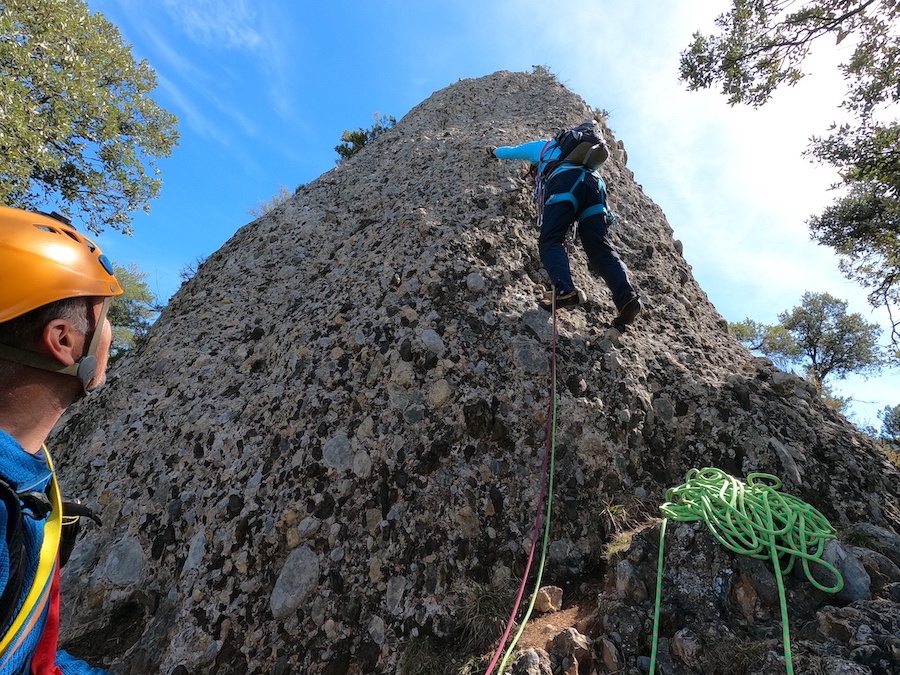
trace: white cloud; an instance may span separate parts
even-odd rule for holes
[[[261,36],[254,26],[256,22],[256,12],[246,0],[164,0],[164,6],[170,15],[187,35],[195,42],[208,47],[221,47],[231,49],[253,49],[261,44]]]
[[[804,292],[827,292],[849,302],[849,310],[886,326],[888,312],[868,306],[865,289],[843,278],[835,252],[811,241],[806,221],[839,196],[829,188],[838,178],[834,168],[811,163],[803,154],[812,135],[826,135],[832,122],[845,119],[839,107],[847,88],[836,65],[847,57],[847,46],[821,45],[806,62],[809,74],[794,87],[778,90],[767,104],[758,109],[742,106],[729,107],[719,91],[688,92],[678,80],[679,54],[689,45],[693,31],[711,32],[722,3],[709,1],[688,6],[669,3],[600,3],[604,9],[577,22],[542,23],[543,4],[523,11],[529,23],[510,26],[510,34],[521,40],[540,35],[541,52],[555,58],[533,59],[559,73],[564,83],[593,106],[610,110],[610,126],[629,152],[629,165],[647,195],[662,207],[701,285],[719,310],[730,322],[749,317],[774,324],[779,313],[797,306]],[[857,377],[833,383],[837,390],[858,400],[852,408],[863,421],[876,422],[874,411],[900,396],[896,374],[887,373],[867,381]],[[565,14],[567,3],[556,9]],[[861,391],[874,403],[865,403]],[[535,24],[543,27],[532,35]]]

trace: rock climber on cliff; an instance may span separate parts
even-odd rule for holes
[[[106,317],[111,298],[123,292],[108,260],[95,245],[60,218],[0,206],[0,673],[39,675],[101,675],[105,673],[57,649],[59,625],[59,569],[67,556],[67,543],[73,535],[73,519],[69,505],[64,509],[53,465],[44,441],[69,405],[104,382],[111,340],[111,327]]]
[[[528,161],[533,165],[536,184],[535,197],[539,212],[539,250],[542,263],[555,288],[555,302],[549,301],[541,304],[545,309],[574,307],[580,304],[581,297],[572,280],[569,258],[563,242],[569,229],[577,220],[581,242],[592,267],[604,280],[611,291],[618,314],[612,325],[621,331],[635,319],[642,309],[640,298],[630,282],[627,268],[613,247],[608,235],[610,218],[606,203],[606,187],[597,170],[609,155],[597,121],[589,119],[574,129],[561,131],[555,138],[535,140],[516,146],[489,147],[488,152],[499,159]]]

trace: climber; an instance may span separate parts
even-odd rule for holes
[[[604,280],[612,292],[612,299],[619,312],[612,325],[622,331],[642,310],[641,300],[631,284],[626,266],[613,248],[608,235],[610,217],[606,204],[606,187],[597,170],[608,155],[605,145],[598,139],[603,154],[589,166],[563,158],[560,146],[566,131],[570,134],[583,127],[597,129],[596,122],[588,120],[575,130],[565,130],[552,139],[535,140],[516,146],[488,147],[489,154],[502,160],[522,160],[531,162],[536,183],[535,196],[539,212],[539,249],[541,260],[556,290],[555,305],[558,309],[580,305],[581,297],[572,280],[570,265],[564,242],[568,229],[578,221],[580,239],[591,265]],[[541,304],[546,309],[551,309],[553,301]]]
[[[104,382],[112,330],[106,316],[112,297],[123,293],[109,261],[93,243],[74,230],[64,218],[0,206],[0,499],[0,673],[73,675],[105,673],[58,649],[60,540],[72,517],[63,526],[63,507],[53,465],[44,442],[68,406]]]

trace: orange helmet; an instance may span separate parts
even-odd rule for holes
[[[54,217],[13,208],[0,206],[0,322],[5,322],[51,302],[74,297],[110,297],[122,294],[123,290],[114,276],[112,265],[95,244],[79,233],[70,224]]]

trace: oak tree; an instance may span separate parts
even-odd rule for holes
[[[109,227],[131,233],[131,212],[149,209],[149,202],[158,194],[161,184],[155,160],[169,155],[178,138],[176,117],[162,109],[148,96],[156,85],[155,74],[146,61],[135,61],[117,28],[98,13],[90,13],[84,0],[0,0],[0,202],[31,210],[57,209],[81,221],[95,234]]]
[[[900,173],[900,123],[895,117],[900,95],[900,3],[889,0],[732,0],[731,10],[715,19],[719,32],[710,36],[695,32],[691,45],[681,54],[680,77],[692,91],[719,85],[730,104],[764,105],[779,86],[796,84],[804,75],[804,62],[813,44],[823,38],[850,46],[848,58],[839,67],[848,88],[841,106],[853,121],[831,126],[826,136],[813,136],[807,155],[838,168],[844,194],[831,206],[808,221],[812,238],[833,247],[840,257],[841,271],[868,290],[871,305],[887,307],[895,343],[900,342]]]
[[[744,345],[769,357],[778,362],[802,366],[808,379],[824,394],[828,394],[825,380],[831,376],[841,380],[853,373],[865,375],[877,372],[885,365],[885,356],[878,343],[881,328],[875,323],[868,323],[860,313],[847,313],[847,302],[836,298],[827,293],[806,293],[802,296],[800,305],[778,315],[779,325],[767,326],[749,319],[731,325],[732,331]]]

